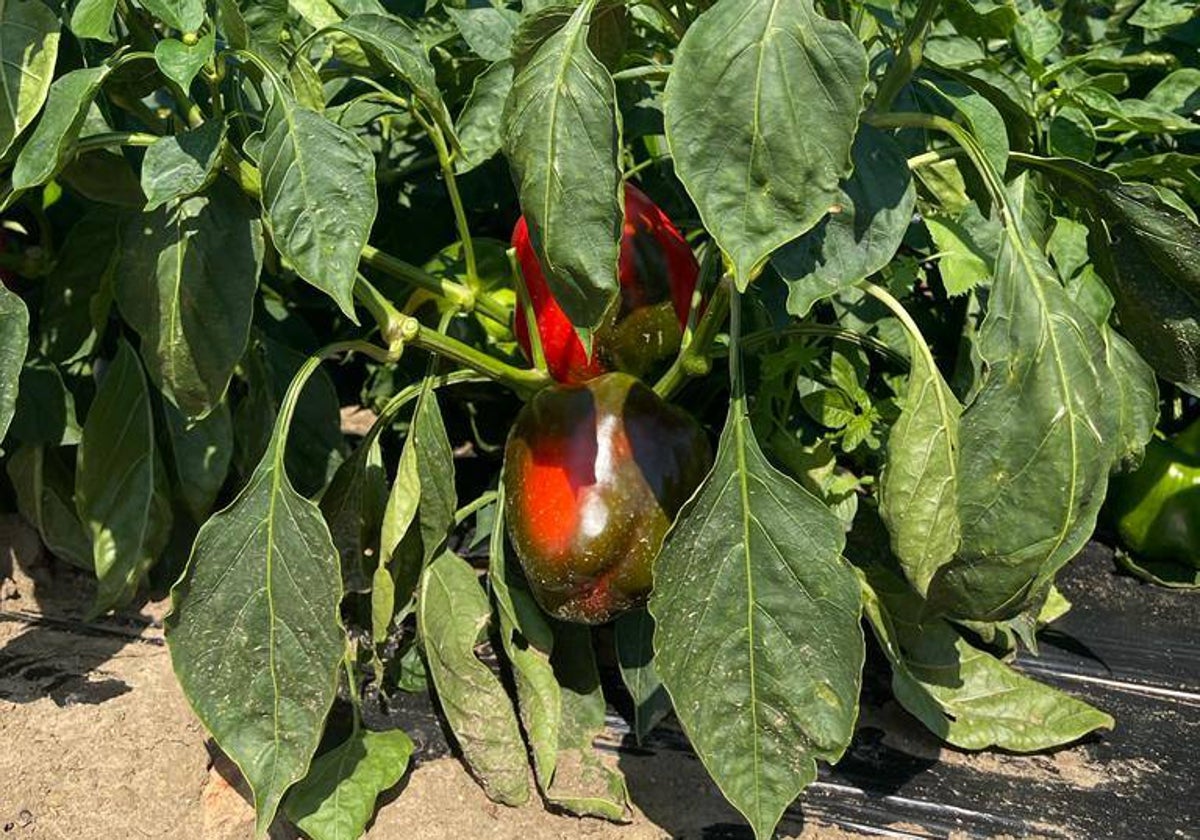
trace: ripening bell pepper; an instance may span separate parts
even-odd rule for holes
[[[1115,479],[1110,501],[1121,542],[1136,556],[1151,560],[1181,562],[1200,568],[1200,419],[1171,440],[1153,439],[1147,447],[1142,465],[1133,474]]]
[[[626,373],[610,373],[579,385],[563,385],[543,389],[520,412],[507,442],[503,475],[507,530],[535,597],[548,613],[565,620],[598,625],[644,602],[652,585],[651,568],[667,530],[678,511],[706,475],[713,461],[708,439],[693,417],[661,400],[650,388]]]
[[[571,322],[551,294],[524,216],[518,221],[512,237],[531,302],[549,372],[559,382],[576,384],[610,371],[620,371],[643,377],[660,361],[672,357],[679,348],[700,268],[688,243],[664,212],[636,187],[625,184],[625,215],[619,262],[620,301],[593,335],[593,354],[590,359]],[[518,310],[514,326],[516,338],[528,358],[531,353],[529,328],[523,311]]]

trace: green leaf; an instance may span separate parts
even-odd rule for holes
[[[525,750],[512,704],[498,677],[475,656],[475,647],[484,636],[492,611],[475,572],[468,563],[448,550],[426,567],[419,587],[417,619],[429,669],[441,707],[469,766],[480,781],[489,798],[508,805],[520,805],[529,799],[528,772]]]
[[[1094,156],[1097,143],[1095,130],[1090,120],[1083,111],[1072,106],[1067,106],[1058,111],[1051,121],[1048,136],[1048,148],[1052,154],[1088,161]]]
[[[370,588],[371,572],[365,567],[369,551],[378,551],[379,537],[388,490],[380,445],[373,433],[338,469],[320,500],[321,510],[329,526],[334,543],[339,552],[343,577],[348,591],[363,592]]]
[[[438,85],[435,70],[417,33],[400,18],[390,15],[370,13],[358,13],[321,31],[343,33],[356,39],[368,55],[385,66],[412,90],[413,94],[439,126],[453,145],[456,141],[453,124]]]
[[[815,228],[776,252],[770,260],[789,286],[788,313],[803,318],[815,303],[855,284],[883,268],[895,256],[912,219],[916,195],[904,155],[897,144],[885,133],[865,125],[860,127],[852,151],[855,172],[843,183],[833,212]]]
[[[0,283],[0,444],[4,441],[16,409],[20,376],[28,348],[29,334],[29,316],[25,305],[20,297]]]
[[[101,614],[131,601],[148,571],[167,544],[172,520],[165,469],[155,445],[152,412],[147,385],[135,351],[122,340],[89,408],[78,453],[75,499],[78,515],[90,532],[95,570],[99,583],[93,614]]]
[[[1012,0],[948,0],[945,7],[946,15],[961,35],[976,38],[1007,38],[1019,20],[1019,14]]]
[[[970,203],[957,213],[928,213],[923,219],[937,250],[938,274],[947,293],[952,296],[964,294],[979,286],[989,284],[994,271],[995,257],[999,242],[999,225],[984,217],[976,204]]]
[[[205,18],[204,0],[137,0],[140,4],[156,18],[174,29],[184,32],[194,32],[199,29]]]
[[[1005,620],[1025,610],[1064,564],[1080,551],[1094,529],[1110,470],[1118,455],[1121,410],[1112,371],[1106,363],[1106,346],[1099,326],[1066,294],[1020,213],[1025,177],[1012,186],[987,314],[977,347],[988,368],[981,391],[964,413],[960,428],[958,512],[962,527],[962,547],[955,561],[939,569],[929,588],[931,607],[957,617],[980,620]]]
[[[447,6],[446,11],[473,52],[485,61],[498,62],[511,57],[513,37],[521,20],[521,14],[509,9],[486,6],[478,8],[458,9]]]
[[[71,71],[57,78],[50,87],[45,109],[37,125],[18,155],[11,177],[14,192],[38,186],[51,179],[67,161],[70,148],[78,136],[93,100],[110,71],[108,64]]]
[[[62,462],[58,449],[39,445],[23,445],[7,458],[6,470],[15,491],[18,511],[38,532],[43,542],[53,556],[67,561],[78,568],[91,572],[94,568],[91,539],[76,513],[73,499],[74,491],[74,479],[69,467]]]
[[[719,445],[715,468],[678,517],[655,563],[655,584],[649,606],[656,623],[656,667],[695,751],[727,798],[747,817],[758,838],[770,837],[784,810],[816,776],[816,760],[837,761],[849,743],[856,717],[865,646],[860,625],[860,597],[854,571],[840,558],[845,536],[840,522],[819,500],[770,465],[755,440],[742,400],[735,398]]]
[[[211,29],[190,46],[179,40],[172,38],[161,39],[156,45],[154,51],[155,62],[165,76],[175,82],[185,91],[189,89],[193,80],[214,53],[216,32]]]
[[[16,408],[9,431],[14,439],[24,444],[48,444],[52,446],[70,446],[80,442],[82,431],[77,420],[74,396],[66,387],[59,369],[52,363],[30,357],[21,370]]]
[[[353,291],[359,258],[377,213],[374,157],[361,139],[318,114],[299,106],[279,91],[266,115],[261,160],[270,163],[262,168],[262,202],[276,247],[302,278],[331,296],[350,319],[355,321]]]
[[[502,647],[513,670],[521,721],[527,737],[539,786],[548,801],[577,815],[589,815],[619,821],[626,817],[628,796],[621,775],[600,762],[593,741],[605,723],[605,704],[587,631],[556,625],[539,609],[516,564],[508,563],[503,518],[503,500],[498,501],[491,534],[489,582],[496,601]]]
[[[307,776],[292,789],[284,801],[283,808],[289,819],[311,840],[359,840],[374,814],[377,797],[398,783],[407,770],[414,747],[412,740],[399,729],[379,732],[359,729],[352,733],[349,739],[315,760]]]
[[[168,401],[164,401],[163,408],[177,481],[176,485],[188,512],[198,525],[203,524],[210,514],[225,480],[231,463],[234,442],[231,413],[226,402],[219,403],[202,419],[190,420]]]
[[[976,750],[998,748],[1014,752],[1037,752],[1070,743],[1095,730],[1113,728],[1113,718],[1086,703],[1018,673],[998,659],[968,644],[947,622],[934,618],[922,622],[923,603],[898,577],[875,565],[864,574],[864,610],[878,641],[892,665],[892,687],[898,701],[938,737],[961,749]]]
[[[113,30],[113,20],[118,0],[79,0],[72,11],[69,23],[70,30],[79,38],[89,38],[108,43],[115,43],[116,39]]]
[[[65,364],[91,355],[111,302],[112,276],[117,261],[119,234],[127,214],[104,208],[94,210],[72,224],[62,245],[51,273],[44,281],[40,317],[40,350],[49,360]]]
[[[545,790],[545,798],[551,804],[574,814],[597,816],[616,822],[629,821],[629,796],[622,773],[603,765],[593,744],[605,726],[606,706],[589,628],[579,624],[558,623],[555,628],[553,653],[551,663],[561,691],[561,723],[559,731],[559,747],[552,780]]]
[[[678,174],[697,206],[705,226],[732,261],[737,285],[744,290],[773,251],[813,228],[839,200],[841,182],[851,166],[851,151],[867,81],[867,58],[859,39],[842,23],[819,17],[809,0],[720,0],[696,20],[680,43],[665,93],[665,130]]]
[[[332,380],[323,370],[318,370],[298,401],[290,426],[285,457],[288,473],[295,487],[302,495],[314,497],[325,487],[343,460],[344,440],[340,430],[339,401]],[[264,337],[252,343],[243,361],[250,388],[250,395],[239,402],[235,415],[235,463],[242,475],[249,475],[267,450],[279,407],[290,382],[305,360],[304,355],[272,339]]]
[[[1091,218],[1089,243],[1096,267],[1113,294],[1123,332],[1158,375],[1194,393],[1200,393],[1200,226],[1181,210],[1168,203],[1156,189],[1144,184],[1126,183],[1107,172],[1075,161],[1031,157],[1024,162],[1050,175],[1057,192],[1088,211]]]
[[[377,645],[385,642],[396,609],[407,605],[417,584],[422,566],[441,553],[448,534],[453,525],[457,501],[455,492],[453,455],[438,406],[431,375],[426,378],[397,467],[396,475],[383,512],[379,557],[371,594],[373,639]],[[420,550],[409,552],[407,538],[415,522],[420,538]]]
[[[888,529],[892,549],[908,579],[918,592],[924,595],[935,572],[952,560],[960,544],[961,528],[957,513],[959,424],[962,408],[939,371],[929,347],[914,324],[910,324],[909,335],[911,366],[901,412],[888,437],[886,460],[879,487],[879,512]]]
[[[1200,590],[1200,570],[1189,563],[1135,558],[1123,552],[1118,552],[1117,561],[1125,569],[1137,577],[1150,583],[1172,589],[1187,590]]]
[[[189,417],[201,417],[221,401],[235,368],[245,352],[264,250],[262,230],[251,204],[232,183],[221,178],[207,192],[130,219],[125,228],[116,280],[116,297],[123,316],[140,334],[142,354],[154,383]]]
[[[991,165],[1002,177],[1007,169],[1010,146],[1004,119],[996,107],[981,94],[965,84],[951,80],[935,82],[922,79],[923,86],[932,91],[952,106],[981,145]]]
[[[1171,72],[1159,82],[1145,95],[1145,100],[1149,103],[1182,115],[1194,114],[1200,107],[1200,68],[1186,67]]]
[[[1192,0],[1145,0],[1127,21],[1130,25],[1152,30],[1164,30],[1185,24],[1196,18],[1200,5]]]
[[[622,679],[632,699],[634,708],[634,733],[640,745],[646,737],[672,710],[671,701],[655,669],[653,644],[654,620],[647,610],[639,609],[620,616],[614,624],[615,645]]]
[[[490,159],[501,150],[503,143],[503,112],[507,98],[512,87],[514,72],[511,62],[506,60],[495,63],[477,77],[474,82],[472,91],[459,116],[456,128],[462,152],[455,160],[455,168],[460,174],[468,172]]]
[[[587,43],[588,19],[596,0],[589,0],[580,4],[566,25],[544,41],[527,64],[516,73],[504,113],[504,150],[517,185],[521,206],[543,263],[550,292],[584,339],[585,346],[590,346],[590,333],[602,320],[618,292],[617,269],[623,214],[619,164],[620,142],[615,87],[607,70],[592,53]]]
[[[288,787],[305,777],[333,702],[346,641],[339,614],[342,590],[337,553],[317,506],[294,491],[283,464],[287,438],[299,392],[320,361],[314,357],[304,362],[282,404],[265,455],[233,504],[211,518],[198,532],[186,572],[172,591],[172,610],[165,623],[175,673],[192,708],[223,751],[240,769],[254,793],[257,836],[264,836]]]
[[[146,210],[151,211],[168,202],[200,192],[215,178],[221,164],[221,151],[225,138],[225,123],[217,121],[209,121],[196,128],[160,138],[147,148],[141,169],[141,185],[146,197]]]
[[[1029,64],[1040,67],[1050,55],[1058,48],[1063,36],[1062,27],[1047,14],[1046,10],[1039,6],[1034,6],[1020,16],[1013,33],[1013,39],[1016,47]]]
[[[60,38],[60,25],[57,13],[48,5],[40,0],[5,0],[0,6],[0,28],[3,32],[0,43],[0,85],[7,105],[0,113],[0,157],[5,156],[16,140],[33,121],[45,102],[51,86]]]

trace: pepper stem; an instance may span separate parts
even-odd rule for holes
[[[666,401],[690,378],[707,374],[711,368],[711,354],[712,346],[729,313],[732,281],[727,274],[719,282],[706,311],[697,324],[690,341],[686,340],[672,365],[654,387],[654,391]]]

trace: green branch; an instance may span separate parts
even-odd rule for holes
[[[924,43],[932,24],[933,19],[940,6],[940,0],[922,0],[916,14],[906,29],[901,46],[879,85],[872,107],[873,112],[882,113],[889,110],[897,95],[910,80],[922,61]]]

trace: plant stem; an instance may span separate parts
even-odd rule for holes
[[[908,168],[913,171],[928,165],[931,165],[946,160],[954,159],[960,157],[965,154],[965,150],[958,147],[942,149],[932,150],[909,158],[907,161]]]
[[[479,278],[473,242],[454,172],[453,159],[442,131],[434,122],[425,120],[416,107],[411,110],[432,140],[450,199],[463,252],[466,268],[468,285],[473,289],[477,289],[479,285]]]
[[[506,253],[508,257],[513,281],[518,297],[518,302],[528,331],[532,360],[535,368],[540,371],[547,371],[548,367],[532,301],[514,248],[509,248]]]
[[[511,389],[524,399],[551,383],[549,377],[541,371],[517,368],[464,343],[426,327],[413,317],[405,317],[402,322],[400,335],[405,344],[412,345],[447,358],[473,370]]]
[[[131,132],[109,132],[87,136],[77,141],[74,147],[74,153],[78,155],[94,150],[107,148],[115,146],[125,146],[144,147],[150,145],[160,138],[156,135],[143,132],[129,131]]]
[[[352,733],[357,733],[361,727],[361,699],[359,695],[359,688],[357,678],[355,674],[354,643],[348,639],[343,658],[343,664],[348,683],[349,694],[354,712],[352,719]]]
[[[496,501],[499,495],[498,491],[493,490],[484,493],[472,502],[468,504],[456,511],[454,516],[455,524],[459,525],[488,505]]]
[[[792,336],[807,336],[827,338],[844,341],[874,352],[903,367],[907,367],[909,363],[905,357],[879,339],[842,327],[823,324],[806,324],[801,323],[789,325],[781,330],[767,329],[746,335],[741,342],[742,347],[747,350]]]
[[[915,348],[925,356],[932,371],[937,369],[930,350],[921,332],[919,327],[902,304],[884,288],[869,282],[864,282],[860,286],[865,292],[880,301],[901,323],[912,340]]]
[[[919,66],[923,56],[923,46],[934,17],[941,4],[939,0],[922,0],[913,19],[906,28],[901,47],[880,83],[872,107],[873,112],[882,113],[888,111],[900,91],[909,81]]]
[[[680,20],[666,5],[662,0],[640,0],[643,4],[651,8],[668,24],[676,38],[682,40],[686,32],[686,28]]]
[[[360,258],[363,263],[389,276],[430,292],[448,301],[464,311],[474,311],[506,327],[511,325],[511,311],[487,294],[477,294],[468,287],[456,282],[436,277],[420,268],[367,244],[363,250]]]
[[[402,313],[365,277],[359,274],[353,290],[354,296],[370,313],[378,325],[382,336],[389,348],[399,349],[401,327],[406,316]]]
[[[1007,198],[1003,182],[989,161],[978,141],[970,132],[957,123],[944,117],[925,113],[909,112],[878,114],[869,112],[863,115],[863,121],[878,128],[913,128],[943,132],[959,145],[972,161],[1002,216],[1002,223],[1008,211]]]
[[[649,64],[623,70],[612,74],[613,81],[634,80],[645,78],[667,78],[670,74],[672,67],[668,64]]]
[[[719,282],[707,309],[697,325],[691,340],[683,344],[680,351],[672,365],[654,387],[654,391],[664,399],[669,399],[689,378],[707,374],[711,368],[711,348],[729,312],[732,292],[732,282],[730,276],[725,276]]]

